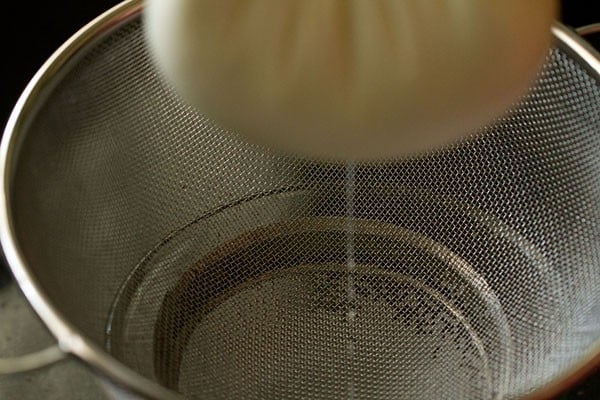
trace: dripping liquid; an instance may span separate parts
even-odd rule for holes
[[[347,305],[346,310],[347,340],[346,347],[348,365],[350,373],[347,379],[346,387],[347,393],[346,399],[353,400],[355,397],[355,385],[354,380],[356,343],[355,340],[355,324],[357,316],[355,274],[356,270],[354,237],[355,231],[354,211],[355,203],[355,164],[351,161],[346,164],[345,191],[345,202],[346,208],[345,217],[346,249],[346,301]]]

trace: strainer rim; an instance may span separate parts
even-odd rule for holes
[[[14,160],[20,144],[20,139],[36,112],[36,106],[43,102],[44,97],[52,88],[63,72],[93,43],[109,34],[127,22],[140,16],[145,0],[125,0],[100,15],[81,28],[53,53],[32,78],[17,101],[8,119],[0,145],[0,187],[2,191],[0,195],[0,243],[7,263],[18,285],[32,307],[54,337],[62,351],[79,359],[118,386],[124,387],[128,391],[150,398],[163,400],[182,399],[181,395],[143,376],[106,353],[101,347],[89,340],[83,332],[75,327],[56,307],[48,297],[30,269],[20,248],[15,233],[10,208]]]
[[[8,120],[0,146],[0,243],[6,260],[20,288],[38,316],[56,339],[64,352],[78,358],[110,380],[132,392],[155,399],[182,399],[181,395],[162,386],[125,365],[89,339],[66,318],[62,314],[48,297],[30,269],[20,248],[14,231],[11,209],[11,188],[15,162],[20,142],[28,124],[36,113],[36,107],[43,102],[44,93],[48,93],[64,71],[77,56],[82,54],[95,41],[112,32],[127,22],[141,15],[145,0],[125,0],[104,13],[82,28],[68,40],[47,60],[30,81],[17,102]],[[600,83],[600,54],[575,32],[557,21],[552,28],[555,44],[580,62],[596,80]],[[530,395],[530,399],[548,398],[568,388],[600,364],[600,339],[580,360],[562,374]]]

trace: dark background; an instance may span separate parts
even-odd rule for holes
[[[81,27],[102,12],[119,2],[119,0],[63,0],[45,1],[41,0],[31,1],[6,1],[0,8],[2,18],[0,38],[2,54],[0,86],[0,127],[3,127],[15,102],[29,80],[45,60],[67,39]],[[561,22],[574,27],[600,22],[600,0],[562,0]],[[572,399],[585,400],[600,400],[600,369],[597,369],[590,377],[572,390],[558,398],[562,400]],[[6,270],[2,271],[3,267],[0,263],[0,280],[7,279]]]

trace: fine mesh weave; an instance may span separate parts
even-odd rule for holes
[[[91,47],[70,68],[41,105],[21,144],[12,185],[15,231],[28,264],[49,299],[73,325],[121,362],[145,376],[194,399],[513,399],[539,388],[575,363],[600,337],[600,85],[575,58],[558,48],[552,50],[534,88],[512,112],[457,145],[407,160],[355,165],[351,191],[346,178],[350,167],[285,157],[249,144],[181,102],[160,77],[148,56],[139,20],[130,21]]]

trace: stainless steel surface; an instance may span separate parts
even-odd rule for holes
[[[595,23],[589,25],[583,26],[576,29],[576,32],[580,35],[584,37],[597,33],[600,33],[600,23]]]
[[[36,371],[8,376],[0,376],[0,400],[108,400],[100,386],[96,382],[94,376],[80,363],[74,360],[66,360],[52,366]],[[4,285],[0,285],[0,356],[17,356],[27,351],[34,351],[46,345],[51,345],[55,341],[33,311],[22,294],[18,289],[16,283]]]
[[[12,374],[30,371],[48,366],[62,360],[66,357],[65,353],[57,345],[53,344],[43,350],[39,350],[25,355],[19,355],[9,358],[5,357],[0,360],[0,374]]]
[[[486,399],[514,398],[554,384],[559,386],[600,353],[600,63],[595,53],[561,25],[553,28],[557,40],[535,87],[511,113],[450,149],[408,160],[355,166],[353,184],[348,187],[346,167],[282,157],[247,143],[182,103],[155,70],[145,48],[140,20],[131,16],[141,3],[131,2],[90,26],[51,60],[33,82],[10,120],[2,146],[4,196],[0,198],[2,245],[20,286],[65,350],[76,355],[128,390],[163,399],[178,391],[189,398],[453,398]]]

